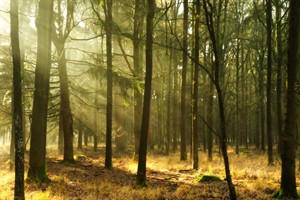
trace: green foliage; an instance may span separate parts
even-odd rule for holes
[[[201,175],[196,181],[201,183],[208,182],[219,182],[223,181],[218,177],[213,175]]]

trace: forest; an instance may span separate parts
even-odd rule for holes
[[[300,0],[294,0],[46,0],[0,0],[0,107],[0,199],[49,199],[53,200],[76,199],[113,199],[117,200],[144,199],[179,199],[297,199],[300,191],[300,121],[299,114],[300,88],[299,84],[300,70]]]

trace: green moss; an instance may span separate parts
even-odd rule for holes
[[[287,197],[287,196],[285,193],[283,189],[281,187],[280,190],[273,194],[272,197],[272,198],[279,199],[285,199],[283,198]],[[299,199],[300,197],[300,196],[296,194],[293,196],[289,196],[288,197],[291,197],[294,199]]]
[[[30,182],[41,183],[48,183],[52,181],[48,178],[46,170],[46,165],[41,166],[43,167],[30,167],[28,172],[28,176],[26,181],[30,183]]]
[[[113,166],[111,165],[107,166],[105,166],[105,169],[110,170],[114,169],[113,168]]]
[[[136,182],[136,186],[139,188],[143,188],[147,186],[147,182],[145,178],[141,178],[137,177]]]
[[[222,181],[219,177],[212,175],[201,175],[197,180],[197,182],[202,182],[200,183],[207,182],[218,182]]]

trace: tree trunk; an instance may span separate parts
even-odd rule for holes
[[[64,156],[63,160],[69,162],[74,162],[73,153],[73,121],[71,112],[70,103],[68,84],[67,66],[65,53],[64,42],[65,41],[59,41],[56,45],[57,50],[59,59],[58,62],[58,66],[60,82],[60,88],[61,110],[62,122],[64,137]]]
[[[287,95],[287,105],[286,116],[285,129],[284,133],[282,137],[282,148],[281,157],[282,161],[281,182],[281,188],[275,197],[285,197],[298,198],[296,187],[295,163],[296,151],[296,134],[297,118],[299,114],[297,107],[299,100],[299,81],[298,83],[300,72],[300,17],[300,9],[299,11],[300,4],[300,0],[290,0],[290,11],[288,45],[287,75],[288,86]]]
[[[145,81],[144,98],[144,102],[142,118],[141,135],[140,141],[139,156],[138,163],[137,180],[137,184],[142,186],[146,186],[146,168],[147,146],[147,142],[149,126],[150,109],[151,95],[152,70],[153,62],[152,57],[153,37],[153,22],[155,6],[155,0],[148,0],[147,24],[146,29],[146,74]]]
[[[260,115],[260,119],[261,137],[261,148],[264,153],[265,151],[265,109],[264,98],[265,98],[264,91],[264,83],[263,66],[263,62],[265,53],[263,51],[262,55],[259,55],[259,67],[258,71],[259,83],[259,97]]]
[[[80,150],[82,150],[82,144],[83,134],[83,130],[84,129],[80,128],[78,134],[78,144],[77,148]]]
[[[240,108],[239,102],[240,104],[239,95],[239,76],[240,62],[239,58],[240,54],[240,42],[238,39],[237,43],[236,61],[236,110],[235,135],[235,152],[237,156],[239,154],[240,132],[241,127],[240,124],[240,113],[239,106]]]
[[[51,48],[52,18],[53,0],[47,1],[40,1],[39,6],[38,15],[36,20],[37,34],[37,57],[35,73],[35,85],[32,116],[31,134],[29,163],[28,178],[39,182],[48,180],[46,169],[46,144],[47,122],[47,117],[49,90],[49,83],[51,60]]]
[[[19,39],[19,10],[18,12],[19,1],[10,1],[10,5],[11,13],[10,11],[11,27],[11,45],[12,49],[13,71],[13,127],[15,138],[15,178],[14,195],[14,199],[19,199],[17,200],[25,199],[24,190],[24,154],[23,121],[22,94],[21,59]]]
[[[272,122],[271,103],[272,77],[272,1],[270,0],[266,0],[266,7],[267,7],[266,11],[267,31],[267,127],[268,147],[268,163],[269,165],[273,164],[273,148],[272,127]]]
[[[278,141],[278,151],[279,155],[281,151],[282,143],[281,145],[282,139],[281,139],[283,132],[283,125],[282,106],[282,65],[283,61],[282,38],[282,33],[281,28],[282,30],[281,15],[281,0],[276,0],[276,20],[277,30],[276,28],[277,34],[277,86],[276,90],[277,98],[277,121]]]
[[[107,97],[106,118],[106,145],[105,164],[105,168],[110,169],[113,167],[112,164],[112,100],[113,81],[112,78],[112,0],[107,0],[106,2],[107,14],[106,12],[107,16],[105,23],[106,33],[106,37],[107,69]]]
[[[133,75],[136,80],[138,85],[140,85],[142,81],[142,78],[143,70],[140,58],[141,51],[141,47],[140,36],[142,34],[143,22],[144,16],[142,11],[144,7],[144,0],[135,0],[134,26],[133,41],[133,48],[134,46],[133,55],[134,69],[134,73]],[[137,161],[138,157],[139,148],[140,134],[141,130],[140,129],[141,124],[142,106],[142,95],[140,90],[138,86],[134,91],[134,100],[135,98],[134,107],[134,144],[135,146],[134,157]]]
[[[199,75],[199,44],[200,40],[199,35],[200,17],[199,19],[200,13],[200,0],[195,0],[196,11],[195,16],[195,29],[194,27],[195,32],[194,34],[195,40],[194,57],[195,55],[194,68],[194,75],[192,83],[193,83],[192,88],[193,86],[192,101],[192,144],[193,164],[193,169],[194,169],[198,170],[199,166],[198,149],[198,95]]]
[[[207,5],[208,4],[207,0],[203,0],[204,9],[206,18],[206,24],[208,28],[211,41],[212,41],[213,50],[215,58],[214,65],[215,65],[214,78],[214,83],[216,88],[218,99],[218,103],[220,118],[220,131],[221,131],[219,139],[220,139],[220,144],[222,152],[222,154],[224,162],[226,178],[230,194],[230,199],[232,200],[236,200],[237,198],[234,185],[233,185],[231,177],[230,169],[229,160],[227,152],[227,139],[226,122],[224,104],[224,98],[220,84],[222,84],[222,80],[220,80],[220,71],[221,67],[225,67],[221,65],[221,59],[219,58],[220,54],[219,51],[221,50],[218,48],[222,46],[218,44],[221,42],[217,40],[215,31],[214,26],[214,21],[213,14],[212,12],[208,10]],[[210,9],[212,9],[211,6]]]
[[[184,10],[183,29],[183,49],[182,70],[182,74],[181,95],[181,109],[180,130],[181,134],[180,153],[180,160],[186,160],[187,158],[186,143],[186,125],[185,127],[186,121],[186,84],[188,59],[187,55],[188,51],[188,6],[188,0],[184,0],[183,2],[184,6]]]
[[[59,131],[58,135],[59,133],[58,138],[58,150],[60,154],[63,154],[64,152],[64,136],[63,125],[62,118],[62,114],[60,111],[59,118]]]

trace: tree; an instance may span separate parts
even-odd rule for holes
[[[74,7],[74,3],[71,1],[67,1],[66,10],[67,10],[66,17],[62,12],[62,4],[61,0],[57,0],[58,5],[57,7],[58,11],[57,15],[57,21],[58,27],[56,27],[56,31],[54,31],[52,39],[57,51],[58,61],[58,66],[60,85],[60,111],[62,127],[64,137],[63,142],[64,140],[64,156],[63,160],[69,162],[74,162],[73,151],[73,122],[70,104],[69,89],[69,83],[67,71],[67,64],[65,48],[65,44],[68,37],[72,29],[73,17]],[[66,18],[66,21],[64,25],[63,18]]]
[[[35,78],[33,106],[32,116],[30,148],[29,163],[28,178],[39,182],[48,180],[46,169],[46,144],[47,122],[47,112],[49,92],[49,83],[51,60],[51,40],[52,30],[53,0],[47,1],[40,1],[39,4],[38,15],[36,19],[37,35],[37,41],[38,45],[37,50],[37,57],[35,73]]]
[[[281,146],[282,144],[281,158],[282,162],[281,179],[281,184],[279,192],[275,193],[275,198],[281,198],[285,197],[298,198],[296,187],[295,163],[296,149],[296,134],[297,119],[299,115],[298,109],[297,109],[299,101],[299,88],[300,66],[300,11],[299,9],[300,5],[300,1],[296,0],[290,0],[290,11],[288,45],[287,75],[287,80],[288,84],[286,101],[287,100],[285,128],[284,132],[281,139],[282,139]]]
[[[181,106],[180,104],[181,109],[180,130],[181,134],[180,153],[180,160],[186,160],[187,158],[186,143],[186,125],[185,127],[186,121],[186,82],[188,59],[188,54],[187,56],[188,50],[188,4],[188,0],[184,0],[183,2],[184,8],[183,29],[183,33],[182,44],[183,42],[182,49],[183,53],[182,64],[182,73],[181,94]]]
[[[195,0],[194,5],[195,3],[196,11],[194,18],[195,18],[195,23],[194,27],[195,33],[194,32],[195,42],[194,53],[195,57],[194,66],[194,74],[192,88],[193,86],[192,103],[192,142],[193,162],[193,169],[197,169],[199,168],[198,147],[198,114],[199,116],[198,109],[198,95],[199,75],[199,37],[200,17],[200,0]]]
[[[204,9],[206,21],[207,29],[208,27],[209,34],[212,44],[214,56],[215,56],[214,65],[215,68],[213,77],[214,84],[217,92],[218,100],[218,104],[220,119],[220,137],[219,135],[221,149],[224,162],[226,178],[229,189],[230,195],[230,199],[233,200],[237,199],[235,189],[232,180],[230,172],[229,160],[227,152],[227,132],[225,112],[224,103],[224,95],[221,87],[222,83],[221,70],[224,70],[221,62],[220,53],[222,45],[220,45],[220,40],[219,42],[216,33],[213,15],[213,5],[206,0],[203,0]]]
[[[142,65],[141,58],[140,60],[142,47],[141,44],[141,39],[143,24],[144,15],[143,12],[144,4],[144,0],[135,0],[134,15],[134,23],[133,44],[133,49],[134,47],[133,53],[134,71],[134,75],[133,75],[137,82],[137,84],[140,84],[142,75],[142,69],[143,71]],[[142,96],[141,92],[138,86],[134,91],[134,96],[135,100],[134,105],[134,141],[135,149],[134,156],[136,160],[138,158],[139,146],[140,135],[141,117],[142,111],[141,107],[142,103]]]
[[[22,98],[22,93],[21,62],[21,58],[19,42],[19,20],[18,13],[19,1],[12,1],[10,3],[11,13],[10,11],[11,25],[11,44],[12,48],[13,68],[13,130],[15,133],[15,180],[14,195],[14,199],[25,199],[24,192],[24,152],[23,129],[23,121],[22,123],[23,118]]]
[[[282,139],[281,139],[283,131],[283,125],[282,106],[282,88],[283,90],[282,84],[283,80],[282,75],[283,54],[282,41],[282,33],[281,28],[282,30],[281,4],[281,0],[276,0],[276,30],[277,36],[276,40],[277,44],[277,85],[276,89],[277,99],[277,120],[278,138],[279,142],[278,143],[278,151],[280,154],[281,148],[281,143]]]
[[[144,100],[142,118],[140,141],[139,156],[138,163],[137,180],[137,184],[142,186],[146,186],[146,166],[147,146],[147,142],[149,126],[150,107],[151,97],[152,70],[153,64],[152,56],[153,38],[153,23],[155,4],[155,0],[147,0],[148,2],[147,22],[146,27],[146,72],[145,79]]]
[[[267,127],[268,147],[268,161],[269,165],[274,163],[273,162],[273,147],[272,128],[272,117],[271,108],[271,98],[272,82],[271,84],[272,78],[272,1],[270,0],[266,0],[266,8],[267,6],[266,12],[267,32]]]
[[[106,42],[107,64],[107,97],[106,118],[106,145],[105,164],[105,168],[110,169],[112,168],[112,100],[112,91],[113,87],[112,72],[112,0],[106,0],[106,18],[105,22],[106,36]]]

